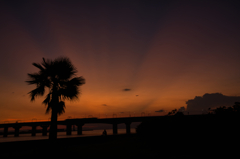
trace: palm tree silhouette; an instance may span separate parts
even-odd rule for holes
[[[80,77],[76,77],[77,70],[72,64],[68,57],[61,57],[54,60],[46,60],[43,58],[42,64],[36,63],[32,64],[40,70],[36,73],[28,74],[30,80],[26,81],[29,85],[34,84],[37,88],[29,92],[32,101],[34,101],[36,96],[43,96],[45,92],[45,88],[50,89],[45,99],[42,103],[47,106],[46,113],[49,113],[51,110],[51,121],[49,139],[54,140],[57,138],[57,119],[58,115],[60,115],[65,112],[65,104],[64,100],[66,99],[71,100],[78,99],[78,96],[80,93],[78,86],[85,84],[85,80],[82,76]]]

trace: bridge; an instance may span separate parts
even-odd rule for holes
[[[100,119],[96,118],[81,118],[71,119],[67,119],[63,121],[59,121],[58,120],[57,125],[65,125],[66,127],[66,135],[71,135],[72,133],[72,126],[75,125],[77,126],[77,133],[78,135],[82,135],[82,127],[84,124],[93,123],[99,123],[112,124],[113,128],[113,134],[118,134],[117,125],[123,123],[126,125],[126,134],[130,134],[130,126],[132,122],[142,122],[146,120],[148,120],[160,118],[166,118],[166,116],[145,116],[143,117],[134,117],[114,118],[104,118]],[[31,134],[32,136],[36,136],[36,127],[39,126],[42,128],[42,134],[43,136],[47,136],[47,130],[50,125],[50,121],[45,121],[47,122],[33,122],[13,123],[8,123],[0,124],[0,128],[4,128],[3,135],[3,137],[7,137],[8,135],[8,130],[10,127],[14,128],[14,136],[17,137],[19,136],[19,131],[22,126],[27,126],[32,127]]]

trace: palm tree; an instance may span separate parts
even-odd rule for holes
[[[49,113],[51,110],[51,121],[49,139],[55,140],[57,137],[57,119],[58,115],[60,115],[65,112],[65,104],[64,100],[66,99],[71,100],[78,99],[78,96],[80,93],[78,86],[85,84],[85,79],[82,77],[76,77],[77,70],[72,64],[68,57],[61,57],[54,60],[46,60],[43,58],[42,64],[36,63],[32,64],[39,69],[39,72],[30,74],[27,76],[31,79],[25,82],[31,85],[32,84],[36,85],[36,89],[29,92],[32,101],[34,101],[36,96],[43,96],[47,87],[49,91],[45,99],[42,103],[47,106],[46,113]]]

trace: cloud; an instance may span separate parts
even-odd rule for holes
[[[177,110],[180,112],[184,112],[186,110],[185,107],[181,107]]]
[[[193,99],[186,101],[187,107],[187,111],[199,111],[208,110],[208,108],[214,108],[222,106],[230,106],[234,105],[235,102],[239,102],[240,100],[240,96],[226,96],[220,93],[213,93],[211,94],[207,93],[202,96],[197,96]]]
[[[126,88],[124,89],[122,90],[124,91],[130,91],[132,89]]]
[[[108,106],[106,104],[102,104],[102,106]]]
[[[154,112],[164,112],[164,110],[162,109],[160,110]]]
[[[136,95],[136,97],[138,96],[140,95]]]

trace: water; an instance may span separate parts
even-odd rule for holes
[[[36,136],[31,136],[31,133],[27,134],[19,134],[19,137],[14,137],[14,135],[8,135],[8,137],[3,137],[1,134],[0,138],[0,142],[10,142],[19,141],[34,140],[38,140],[47,139],[49,138],[49,134],[48,132],[47,136],[42,136],[42,133],[36,133]],[[59,132],[58,131],[57,138],[63,138],[80,137],[94,136],[98,136],[102,135],[103,129],[99,130],[85,131],[82,131],[82,135],[77,135],[77,131],[72,131],[72,135],[66,135],[66,132]],[[126,129],[118,129],[118,134],[126,134]],[[111,129],[106,129],[107,133],[107,135],[113,135],[113,130]],[[135,128],[131,128],[131,133],[136,133],[136,129]]]

